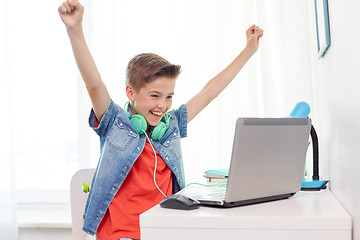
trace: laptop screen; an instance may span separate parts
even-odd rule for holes
[[[307,118],[238,118],[236,124],[228,182],[225,200],[227,202],[231,202],[290,193],[295,193],[300,190],[302,181],[311,124],[311,119]]]

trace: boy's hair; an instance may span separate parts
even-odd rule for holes
[[[150,82],[156,79],[157,77],[164,76],[172,78],[177,78],[181,71],[181,66],[172,64],[165,59],[153,53],[144,53],[137,55],[129,61],[126,71],[126,85],[131,85],[138,92],[145,84]]]

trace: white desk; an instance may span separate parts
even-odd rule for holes
[[[169,239],[173,240],[196,239],[216,240],[223,239],[254,239],[299,240],[325,239],[328,240],[350,240],[352,235],[352,221],[351,217],[333,195],[329,189],[321,192],[300,192],[289,199],[253,205],[247,206],[224,209],[205,207],[201,207],[195,210],[175,210],[162,208],[158,205],[144,213],[140,216],[141,240],[156,240]]]

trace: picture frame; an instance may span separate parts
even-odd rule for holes
[[[329,16],[328,5],[328,0],[314,0],[315,7],[316,29],[317,37],[317,41],[318,59],[322,58],[328,49],[331,43],[330,38]]]

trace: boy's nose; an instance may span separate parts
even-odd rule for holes
[[[165,109],[166,108],[166,104],[165,100],[159,100],[157,104],[158,108],[161,109]]]

